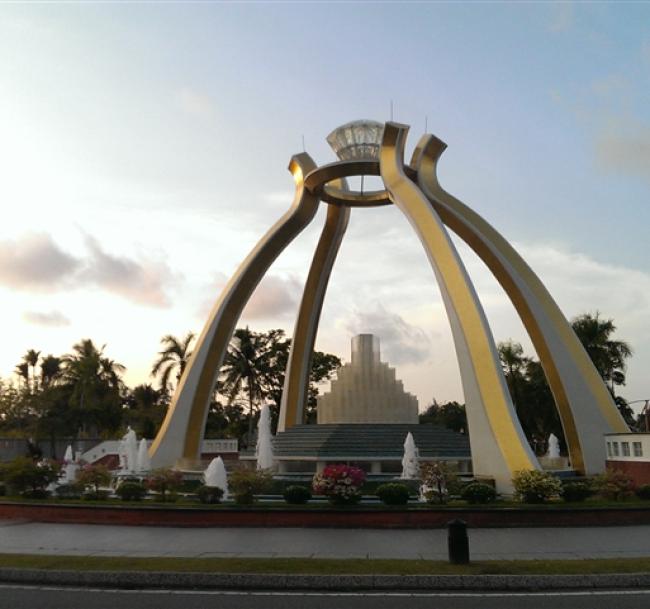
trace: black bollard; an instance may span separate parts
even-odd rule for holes
[[[467,564],[470,562],[469,553],[469,541],[467,531],[467,525],[465,521],[458,519],[447,522],[448,532],[448,548],[449,562],[453,564]]]

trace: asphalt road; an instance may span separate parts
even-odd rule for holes
[[[647,609],[650,605],[650,591],[606,591],[519,593],[366,593],[244,592],[153,590],[149,591],[43,587],[2,585],[0,589],[0,609],[210,609],[357,609],[547,609],[551,606],[555,609]]]

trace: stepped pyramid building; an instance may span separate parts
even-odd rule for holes
[[[337,378],[332,382],[330,392],[318,397],[317,424],[372,423],[387,423],[418,424],[418,402],[416,397],[404,391],[403,383],[396,379],[396,370],[380,360],[380,352],[379,339],[371,334],[361,334],[352,338],[351,362],[338,369]]]

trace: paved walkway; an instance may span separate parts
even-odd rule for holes
[[[67,555],[209,557],[306,557],[329,558],[387,558],[447,560],[447,532],[441,529],[423,530],[276,528],[175,528],[72,524],[51,524],[15,521],[0,521],[0,553],[21,553]],[[650,556],[650,526],[626,526],[628,527],[469,529],[471,557],[476,560],[517,559],[570,559]]]

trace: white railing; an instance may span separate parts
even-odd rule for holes
[[[81,454],[81,459],[85,462],[91,464],[108,455],[118,455],[119,451],[119,440],[106,440]],[[238,439],[210,439],[202,441],[201,453],[204,454],[238,453]],[[151,445],[152,440],[148,440],[148,444]]]
[[[238,439],[209,439],[207,440],[203,440],[201,450],[202,454],[225,453],[238,453]]]

